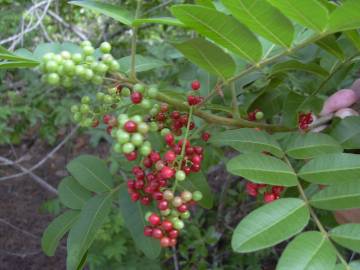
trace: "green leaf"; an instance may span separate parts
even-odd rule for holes
[[[145,57],[140,55],[136,55],[135,62],[135,68],[136,72],[143,72],[158,68],[163,67],[167,65],[165,62],[155,58],[151,57]],[[129,74],[131,70],[131,56],[127,56],[120,59],[119,58],[120,70],[125,73]]]
[[[269,152],[281,158],[284,154],[279,144],[272,136],[267,133],[263,131],[258,131],[254,129],[248,128],[240,128],[242,129],[227,130],[212,137],[210,141],[212,143],[223,146],[230,146],[239,151],[240,152],[260,152],[260,153],[264,151]]]
[[[132,23],[134,19],[134,15],[133,13],[118,6],[105,3],[102,3],[98,1],[87,0],[85,1],[71,1],[68,3],[75,5],[83,7],[103,14],[112,18],[126,25],[131,26]]]
[[[321,209],[332,210],[338,210],[347,209],[360,208],[360,183],[342,183],[335,185],[329,186],[312,196],[310,202],[313,206]]]
[[[358,31],[359,30],[349,30],[351,31],[346,31],[345,34],[346,36],[352,43],[356,48],[356,49],[360,51],[360,35]]]
[[[336,227],[329,232],[330,238],[340,245],[349,249],[356,252],[360,252],[360,224],[345,224],[337,227]]]
[[[42,237],[41,242],[42,249],[47,256],[53,256],[60,241],[67,231],[69,231],[72,226],[79,217],[80,211],[72,210],[68,210],[54,219],[48,226],[44,232]]]
[[[312,269],[321,270],[328,270],[332,269],[335,265],[336,261],[336,254],[334,249],[328,239],[323,236],[320,232],[310,231],[301,234],[288,244],[281,257],[277,265],[276,270],[308,270]]]
[[[199,172],[197,173],[193,173],[187,176],[185,181],[183,182],[178,182],[178,185],[182,188],[188,190],[192,192],[196,191],[200,191],[203,195],[203,198],[198,203],[201,207],[209,209],[213,208],[214,198],[213,194],[208,184],[206,177],[203,172]]]
[[[360,27],[360,15],[358,11],[360,10],[360,1],[356,0],[348,0],[343,2],[342,1],[342,5],[338,7],[331,13],[329,23],[328,29],[333,32],[336,32],[349,30],[356,29]]]
[[[113,193],[106,193],[104,194],[97,195],[89,200],[85,205],[82,210],[79,218],[70,231],[68,236],[67,245],[68,256],[67,257],[67,270],[72,270],[77,269],[82,259],[86,252],[90,247],[94,239],[95,239],[96,233],[101,227],[108,215],[111,209]]]
[[[343,119],[333,128],[330,134],[333,137],[346,149],[359,149],[360,147],[360,117],[358,116],[351,116],[344,119]]]
[[[293,71],[298,71],[298,70],[316,75],[323,77],[324,77],[328,76],[328,72],[319,65],[314,63],[303,63],[299,61],[295,60],[291,60],[279,63],[278,63],[272,66],[271,70],[271,74],[275,74],[284,72]]]
[[[255,0],[251,1],[247,0],[222,0],[222,2],[233,15],[236,18],[254,32],[274,43],[286,47],[290,47],[294,36],[294,28],[290,20],[289,20],[280,12],[270,4],[263,0]]]
[[[302,25],[318,32],[322,32],[326,28],[329,16],[328,9],[316,0],[300,0],[302,1],[294,0],[267,0],[271,4],[277,8],[286,16]]]
[[[71,174],[80,184],[86,188],[91,191],[98,192],[98,193],[103,192],[110,191],[113,186],[113,180],[111,175],[104,161],[94,156],[87,155],[83,155],[71,161],[67,166],[68,170]]]
[[[292,134],[287,144],[286,154],[291,157],[297,159],[309,159],[323,154],[334,153],[341,153],[343,150],[340,144],[335,140],[327,134],[319,133],[314,133],[310,132],[305,134],[301,134],[297,132]]]
[[[212,0],[195,0],[195,4],[200,5],[211,8],[215,8],[214,4]]]
[[[342,153],[340,154],[334,154],[324,155],[317,157],[309,162],[303,166],[298,174],[301,178],[309,182],[320,184],[337,184],[353,182],[359,181],[360,177],[360,155],[352,154],[348,154]]]
[[[186,25],[194,29],[201,34],[210,39],[217,44],[220,45],[247,60],[254,63],[258,62],[261,58],[262,54],[262,48],[261,44],[257,39],[255,35],[235,19],[225,14],[214,9],[195,5],[176,5],[171,8],[172,14]]]
[[[289,186],[296,186],[298,182],[295,172],[284,162],[274,157],[262,154],[249,153],[245,154],[239,155],[229,161],[226,166],[228,171],[234,175],[238,175],[257,183],[262,183],[274,185]]]
[[[73,209],[81,209],[86,202],[86,201],[90,199],[91,195],[91,193],[78,183],[73,177],[69,176],[68,176],[61,181],[58,187],[59,197],[60,201],[67,207]]]
[[[236,65],[233,59],[227,54],[223,50],[212,43],[202,38],[195,38],[181,43],[173,45],[188,59],[192,62],[204,69],[210,73],[216,75],[220,77],[224,80],[232,76],[236,69]]]
[[[242,253],[255,251],[273,246],[295,235],[304,229],[308,222],[310,217],[308,208],[303,200],[292,198],[287,198],[285,199],[280,199],[265,205],[255,210],[245,217],[237,226],[232,237],[232,247],[234,251]]]
[[[38,66],[39,64],[38,62],[30,61],[14,61],[12,62],[0,62],[0,69],[18,68],[32,68]]]
[[[155,17],[151,18],[143,18],[135,19],[132,24],[134,26],[139,26],[145,24],[159,24],[170,25],[174,26],[185,27],[185,25],[175,18],[169,17]]]
[[[341,60],[344,60],[345,58],[344,52],[338,44],[336,38],[332,35],[330,35],[323,38],[316,42],[316,44],[329,53],[333,55]]]
[[[88,255],[88,251],[87,251],[82,258],[77,268],[77,270],[82,270],[84,267],[86,263]]]
[[[125,222],[126,226],[129,230],[136,246],[143,251],[146,256],[151,259],[155,259],[160,255],[161,249],[159,243],[159,241],[152,238],[144,236],[143,230],[146,225],[145,220],[145,212],[139,202],[132,202],[130,197],[127,191],[126,185],[122,185],[119,192],[119,197],[120,211]]]

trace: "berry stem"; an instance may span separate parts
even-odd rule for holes
[[[185,153],[186,148],[186,144],[189,134],[190,129],[190,125],[192,118],[193,110],[193,106],[190,106],[189,112],[187,125],[185,135],[183,139],[182,147],[181,151],[180,158],[178,165],[178,170],[182,169],[181,168]],[[175,183],[173,189],[173,191],[175,191],[179,180],[175,179]]]
[[[137,39],[137,31],[138,27],[134,26],[133,25],[132,30],[131,49],[131,65],[130,78],[134,80],[136,80],[136,57]],[[135,15],[135,19],[139,17],[141,8],[142,0],[137,0],[137,5]]]
[[[309,210],[311,216],[319,230],[323,235],[329,242],[333,247],[340,262],[344,265],[346,270],[351,270],[348,264],[336,247],[331,241],[328,233],[322,224],[316,213],[310,205],[309,201],[303,188],[299,180],[298,179],[297,187],[300,194],[300,195],[305,202]],[[284,160],[293,170],[293,167],[288,158],[285,155]]]
[[[231,92],[232,98],[232,111],[233,117],[234,119],[238,119],[240,118],[240,114],[238,108],[237,94],[236,93],[235,82],[232,82],[230,85]]]

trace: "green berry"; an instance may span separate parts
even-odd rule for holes
[[[77,112],[73,115],[73,119],[77,122],[79,122],[81,120],[82,116],[83,115],[79,112]]]
[[[108,66],[103,63],[100,63],[96,66],[95,71],[96,72],[102,74],[106,73],[108,70]]]
[[[104,98],[104,103],[109,104],[113,103],[113,97],[109,95],[105,95]]]
[[[91,118],[87,118],[83,120],[83,126],[86,127],[90,127],[92,124],[93,120]]]
[[[55,56],[54,54],[53,60],[57,62],[59,64],[61,64],[63,61],[63,59],[60,55],[56,54]]]
[[[62,58],[66,60],[71,59],[72,56],[70,52],[66,51],[62,51],[60,54]]]
[[[95,58],[92,56],[86,56],[85,58],[85,62],[88,63],[90,63],[95,62]]]
[[[45,66],[46,71],[49,72],[56,72],[58,68],[58,63],[56,61],[52,60],[51,60],[47,62]]]
[[[146,156],[150,154],[152,149],[150,148],[152,147],[146,144],[143,144],[140,149],[140,153],[142,156]]]
[[[191,215],[189,211],[187,211],[182,213],[181,212],[180,216],[182,219],[186,219],[190,218],[190,214]]]
[[[144,93],[145,89],[145,86],[141,84],[135,84],[133,88],[133,90],[137,92]]]
[[[173,227],[178,230],[180,230],[184,228],[184,222],[180,220],[176,220],[173,224]]]
[[[85,75],[86,69],[85,70],[84,66],[80,65],[77,65],[75,68],[75,75],[82,77]]]
[[[83,46],[83,51],[84,55],[89,56],[93,54],[95,50],[94,49],[92,46],[85,46],[84,48]]]
[[[130,96],[131,92],[131,90],[129,88],[125,87],[121,90],[121,94],[123,97],[127,97]]]
[[[66,88],[68,88],[72,87],[73,83],[72,77],[66,76],[62,78],[61,81],[62,85]]]
[[[52,59],[54,59],[52,58],[56,55],[54,53],[50,52],[45,54],[44,55],[42,59],[45,61],[48,61]]]
[[[147,213],[146,211],[145,217],[145,221],[148,221],[149,218],[153,213],[149,211]]]
[[[197,191],[193,192],[192,196],[194,201],[200,201],[203,197],[202,193],[200,191]]]
[[[114,60],[112,55],[110,54],[104,54],[101,59],[103,60],[101,61],[108,65],[111,65],[113,60]]]
[[[93,80],[91,80],[93,84],[98,85],[102,84],[103,82],[103,77],[98,75],[96,75],[91,79]]]
[[[158,90],[156,87],[151,87],[149,88],[147,93],[149,97],[154,98],[157,96]]]
[[[256,120],[262,120],[264,116],[264,113],[261,111],[260,111],[256,113],[255,116]]]
[[[163,128],[161,131],[161,136],[165,136],[167,134],[171,132],[170,129],[166,128]]]
[[[58,74],[56,73],[50,73],[47,78],[47,82],[51,85],[58,85],[60,81],[60,78]]]
[[[140,105],[141,107],[147,110],[151,108],[151,103],[149,99],[145,99],[145,98],[141,101]]]
[[[87,80],[92,80],[92,79],[94,76],[94,72],[90,69],[86,69],[84,74],[84,78]]]
[[[117,129],[116,135],[117,141],[121,144],[123,144],[129,142],[130,138],[130,134],[120,129],[118,131]]]
[[[79,107],[76,105],[72,105],[71,108],[71,112],[74,113],[78,112],[79,111]]]
[[[116,95],[117,91],[117,90],[114,86],[113,88],[109,88],[108,91],[109,94],[112,95]]]
[[[135,115],[131,117],[131,120],[138,124],[142,122],[143,120],[143,118],[139,115]]]
[[[186,179],[186,175],[184,171],[180,170],[176,172],[175,176],[176,180],[180,181],[184,181]]]
[[[81,103],[84,104],[88,104],[92,101],[91,100],[89,96],[83,96],[81,100]]]
[[[167,210],[160,211],[161,215],[164,216],[168,216],[171,212],[171,210],[169,209],[165,209]]]
[[[102,92],[97,92],[96,94],[96,98],[98,101],[102,101],[104,98],[105,94]]]
[[[110,66],[110,70],[113,71],[118,71],[120,69],[120,65],[116,60],[112,60]]]
[[[156,122],[151,122],[150,125],[150,131],[152,132],[156,132],[158,130],[158,126]]]
[[[83,57],[81,53],[76,53],[72,55],[72,60],[77,64],[81,63],[81,62],[83,59]]]
[[[138,124],[138,131],[142,134],[147,134],[149,130],[149,127],[146,123],[142,122]]]
[[[92,46],[91,42],[87,40],[80,43],[82,44],[80,45],[81,47]]]
[[[105,54],[110,52],[111,51],[111,47],[110,43],[106,42],[102,42],[100,46],[100,51]]]
[[[90,107],[86,104],[82,104],[80,108],[80,111],[83,113],[88,113],[90,111]]]
[[[122,151],[122,145],[119,143],[115,143],[113,149],[116,153],[121,153]]]
[[[122,147],[122,151],[126,154],[128,154],[134,151],[135,150],[135,146],[131,143],[125,143]]]
[[[136,133],[131,136],[131,141],[135,146],[139,146],[142,145],[144,139],[142,135],[140,133]]]
[[[63,64],[65,73],[70,74],[68,75],[73,75],[75,71],[75,65],[73,61],[71,60],[65,60]]]
[[[192,200],[192,193],[189,191],[183,191],[181,194],[181,198],[186,202],[188,202]]]

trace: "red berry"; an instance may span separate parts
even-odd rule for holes
[[[180,121],[182,125],[186,125],[188,121],[188,115],[184,115],[180,117]]]
[[[193,163],[194,164],[200,164],[201,163],[201,159],[200,155],[194,155],[191,160]]]
[[[153,163],[150,158],[146,157],[148,158],[144,158],[143,163],[146,168],[151,168],[153,164]]]
[[[193,122],[191,122],[189,128],[191,130],[193,130],[195,127],[195,123]]]
[[[168,233],[168,236],[171,238],[177,238],[179,235],[179,231],[174,229],[172,230]]]
[[[194,149],[195,153],[199,155],[203,153],[203,148],[200,146],[195,146]]]
[[[111,115],[107,115],[109,114],[103,116],[103,122],[106,124],[108,124],[111,118]]]
[[[128,188],[130,189],[134,189],[135,185],[135,181],[133,180],[128,180],[127,183]]]
[[[164,230],[167,231],[171,231],[173,228],[173,226],[171,222],[167,220],[164,220],[161,225]]]
[[[156,120],[160,122],[164,122],[166,119],[166,115],[164,113],[160,112],[156,115]]]
[[[173,169],[169,168],[171,167],[164,166],[161,170],[161,176],[165,179],[169,179],[174,176],[174,172]]]
[[[153,229],[149,226],[145,226],[144,229],[144,235],[147,236],[152,236],[152,233]]]
[[[169,247],[171,243],[170,238],[166,237],[162,237],[160,241],[161,248],[162,247]]]
[[[196,80],[192,82],[191,86],[194,91],[199,90],[201,86],[200,82],[197,80]]]
[[[204,132],[202,135],[202,137],[203,141],[207,142],[210,138],[211,135],[207,132]]]
[[[171,114],[171,118],[176,120],[180,118],[181,114],[180,116],[180,112],[176,111],[173,111]]]
[[[131,120],[127,121],[124,125],[124,130],[130,133],[133,133],[137,131],[137,125],[134,121]]]
[[[159,225],[161,221],[159,216],[157,214],[153,213],[152,213],[148,218],[149,223],[153,225],[154,226]]]
[[[157,191],[152,194],[153,199],[157,200],[158,201],[164,200],[163,199],[163,193],[159,191]]]
[[[182,149],[181,150],[181,146],[177,145],[174,145],[173,150],[175,153],[175,154],[179,155],[180,154]]]
[[[158,152],[152,151],[149,156],[152,162],[155,163],[161,159],[160,154]]]
[[[265,203],[269,203],[275,200],[276,200],[276,196],[272,193],[267,192],[265,193],[264,194],[264,201]]]
[[[281,193],[284,189],[284,187],[282,186],[273,186],[272,188],[272,192],[276,195],[280,195]]]
[[[183,166],[183,170],[187,176],[188,175],[189,175],[191,171],[191,168],[186,166],[184,168]]]
[[[188,104],[191,106],[196,105],[197,100],[196,102],[196,96],[193,96],[191,95],[187,97]]]
[[[138,200],[139,200],[140,196],[140,194],[136,192],[135,192],[131,194],[131,200],[134,202]]]
[[[142,197],[140,201],[141,203],[141,204],[145,205],[149,205],[151,202],[151,198],[147,196],[143,196],[145,197]]]
[[[108,126],[106,130],[109,135],[111,135],[111,134],[113,127],[112,126]]]
[[[195,172],[199,172],[201,168],[200,164],[198,164],[194,163],[191,167],[191,171]]]
[[[187,211],[188,209],[186,205],[184,204],[180,205],[177,209],[179,212],[183,213]]]
[[[158,205],[158,209],[162,211],[163,211],[168,209],[169,205],[168,201],[164,200],[160,201],[159,200],[157,207]]]
[[[172,162],[176,159],[176,153],[175,155],[174,151],[170,150],[169,151],[165,153],[164,158],[166,161],[171,163]]]
[[[143,97],[141,93],[139,92],[133,92],[131,95],[131,100],[134,104],[138,104],[142,101]]]
[[[177,240],[173,238],[171,238],[170,241],[170,246],[172,247],[176,246]]]
[[[128,154],[125,154],[126,159],[130,161],[136,160],[137,158],[137,152],[135,151],[132,152]]]
[[[165,136],[165,140],[166,144],[170,146],[174,144],[174,135],[171,133],[167,133]]]
[[[144,185],[144,181],[142,180],[138,180],[136,181],[134,187],[135,185],[135,189],[139,189],[137,190],[143,189]]]
[[[169,107],[167,103],[162,103],[160,106],[160,111],[164,113],[166,113],[168,111],[168,107]]]
[[[154,228],[152,232],[152,237],[159,239],[161,239],[163,236],[163,234],[161,230],[157,228]]]

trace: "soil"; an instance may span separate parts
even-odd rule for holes
[[[1,203],[0,212],[0,270],[62,270],[66,269],[65,263],[66,253],[65,242],[58,248],[54,257],[48,257],[42,252],[40,243],[42,233],[52,219],[52,215],[40,212],[41,207],[45,201],[57,197],[32,180],[28,175],[24,176],[4,181],[0,183],[0,199]],[[68,161],[81,153],[94,153],[94,150],[87,146],[87,137],[78,137],[75,139],[71,140],[56,153],[44,164],[33,172],[56,188],[61,179],[67,174],[64,168]],[[4,146],[0,147],[0,155],[9,159],[14,160],[25,155],[26,159],[21,162],[22,167],[29,168],[43,158],[45,154],[51,151],[53,147],[39,140],[34,141],[25,141],[22,145],[14,147]],[[0,177],[20,172],[9,166],[0,166]],[[96,151],[99,156],[103,156],[107,151],[107,145],[101,144]]]

